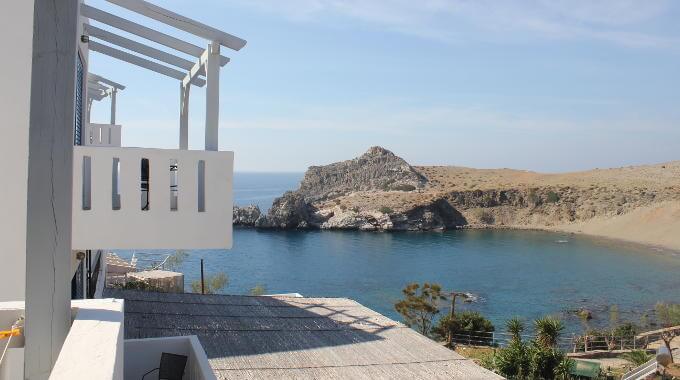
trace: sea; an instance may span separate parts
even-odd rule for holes
[[[527,321],[546,315],[560,316],[571,333],[608,324],[614,309],[619,321],[637,322],[652,310],[657,302],[680,302],[680,253],[663,249],[580,235],[520,230],[461,230],[437,232],[284,231],[266,231],[235,227],[232,250],[191,250],[178,270],[184,273],[187,292],[191,282],[200,279],[200,259],[204,260],[206,274],[225,272],[229,278],[228,284],[221,292],[227,294],[247,294],[256,286],[263,286],[267,293],[297,293],[311,297],[344,297],[352,299],[393,319],[400,319],[393,306],[401,297],[403,287],[412,282],[439,283],[445,290],[470,293],[474,302],[460,302],[456,310],[478,310],[500,328],[507,319],[517,315]],[[270,207],[274,199],[286,191],[297,189],[304,173],[236,173],[234,179],[234,198],[237,205],[257,204],[264,212]],[[584,323],[573,311],[585,308],[593,313],[593,320]],[[124,257],[129,257],[134,251],[116,251]],[[449,305],[442,304],[442,314]]]

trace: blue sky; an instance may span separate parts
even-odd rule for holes
[[[543,171],[566,171],[680,160],[680,12],[680,1],[584,0],[487,1],[483,0],[345,0],[165,0],[154,3],[246,39],[249,43],[240,52],[222,51],[233,60],[221,71],[220,150],[235,150],[236,171],[303,171],[309,166],[352,158],[374,145],[384,146],[414,164],[457,165],[486,168],[505,167]],[[175,80],[92,52],[89,70],[128,86],[119,96],[118,122],[123,125],[123,145],[174,148],[178,145],[179,83]],[[204,90],[194,86],[190,111],[190,148],[202,149],[204,122]],[[88,3],[199,44],[204,42],[99,0]],[[107,121],[108,103],[94,105],[93,121]]]

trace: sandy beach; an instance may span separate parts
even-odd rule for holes
[[[546,229],[554,231],[578,233],[615,239],[680,251],[680,202],[674,201],[670,201],[639,208],[627,214],[610,217],[599,217],[583,222],[560,225]]]

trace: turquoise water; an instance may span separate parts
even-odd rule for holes
[[[479,297],[478,301],[460,307],[480,311],[499,325],[509,317],[517,315],[529,319],[548,314],[560,314],[573,332],[580,328],[578,319],[566,311],[586,307],[595,313],[594,325],[608,322],[608,305],[617,305],[622,319],[637,321],[643,312],[652,308],[658,300],[680,302],[680,255],[639,246],[580,236],[533,231],[487,230],[469,230],[438,232],[411,232],[389,233],[318,231],[260,231],[237,228],[234,233],[234,246],[233,250],[192,251],[179,270],[185,273],[187,285],[200,277],[199,261],[204,258],[207,274],[222,271],[228,274],[230,282],[224,293],[242,294],[258,284],[264,284],[269,293],[298,292],[306,296],[348,297],[392,318],[399,319],[393,308],[402,288],[409,282],[438,282],[446,289],[471,292]],[[267,189],[285,188],[287,184],[276,185],[275,180],[260,187],[250,184],[266,209],[279,190],[267,199]],[[286,179],[294,188],[301,175],[286,175]]]

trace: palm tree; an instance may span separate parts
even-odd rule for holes
[[[536,340],[538,344],[545,348],[555,348],[559,337],[564,329],[564,325],[561,320],[554,317],[548,316],[534,320],[534,325],[536,333]]]
[[[623,358],[630,362],[635,366],[639,366],[644,364],[652,358],[652,355],[643,350],[636,350],[629,352],[622,355]]]
[[[514,341],[521,342],[521,334],[525,328],[524,322],[518,317],[514,317],[506,321],[506,328],[507,332],[511,335],[511,339]]]
[[[572,369],[576,366],[576,362],[572,359],[567,357],[564,357],[557,366],[554,370],[555,378],[562,380],[566,380],[570,379]]]

